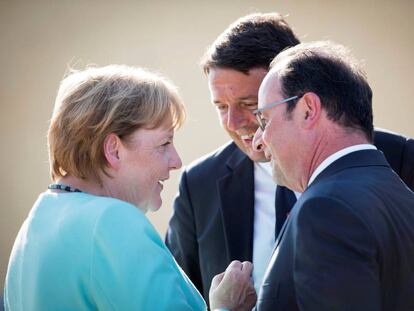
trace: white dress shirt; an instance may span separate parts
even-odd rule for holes
[[[253,280],[256,291],[258,293],[260,287],[274,247],[275,239],[275,232],[276,218],[275,207],[276,183],[272,178],[272,170],[270,162],[254,162],[254,216],[253,239],[253,251],[252,260],[254,268],[253,269]],[[298,200],[301,193],[297,192],[294,192]]]
[[[253,266],[253,280],[256,292],[258,292],[262,282],[265,271],[269,262],[275,241],[275,225],[276,221],[275,208],[275,202],[276,184],[272,179],[272,170],[270,162],[263,163],[255,162],[254,165],[254,215],[253,238],[253,254],[252,258]]]

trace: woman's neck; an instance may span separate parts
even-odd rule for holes
[[[57,184],[62,184],[74,188],[78,189],[82,192],[100,196],[105,196],[105,192],[103,188],[99,183],[90,181],[72,176],[64,176],[56,181]]]

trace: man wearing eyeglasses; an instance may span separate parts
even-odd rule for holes
[[[232,142],[188,166],[181,176],[179,192],[174,202],[174,213],[167,233],[166,242],[178,262],[196,286],[207,300],[212,277],[225,270],[232,260],[252,261],[254,265],[253,278],[256,289],[260,287],[276,238],[284,223],[287,215],[299,194],[277,185],[272,180],[271,168],[263,152],[252,148],[252,138],[259,125],[253,112],[257,107],[257,99],[259,86],[268,71],[271,60],[284,49],[300,42],[284,19],[277,13],[271,14],[252,14],[239,19],[221,34],[207,52],[202,63],[204,72],[207,75],[212,101],[216,107],[221,125],[231,138]],[[380,132],[376,136],[376,144],[385,154],[391,165],[411,187],[414,187],[414,142],[401,136]]]
[[[264,152],[271,162],[273,178],[280,184],[303,193],[291,211],[278,239],[258,297],[257,310],[413,310],[414,260],[414,194],[391,169],[384,156],[372,143],[373,130],[372,93],[364,72],[344,47],[326,41],[298,45],[279,54],[272,63],[269,71],[259,89],[259,107],[255,112],[260,124],[254,139],[255,148]]]

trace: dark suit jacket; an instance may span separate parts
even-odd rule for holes
[[[374,142],[377,148],[382,151],[391,167],[400,177],[411,190],[414,191],[414,140],[395,133],[389,132],[378,128],[374,133]]]
[[[166,238],[166,243],[177,261],[208,302],[208,294],[212,278],[217,274],[223,272],[232,260],[252,260],[253,235],[254,193],[253,163],[234,143],[230,143],[217,151],[191,164],[182,174],[179,187],[179,192],[174,202],[174,213],[170,221],[169,227]],[[377,131],[375,139],[378,148],[383,150],[388,160],[396,172],[402,175],[414,190],[414,141],[396,135]]]
[[[339,159],[326,168],[305,191],[294,206],[279,236],[259,294],[257,306],[257,311],[300,310],[350,310],[355,311],[378,310],[393,311],[414,310],[414,195],[390,168],[381,152],[374,150],[364,150],[349,154]]]

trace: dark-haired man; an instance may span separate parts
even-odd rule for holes
[[[270,69],[259,89],[259,109],[255,110],[260,126],[254,139],[254,145],[270,159],[274,178],[278,183],[303,193],[291,211],[288,219],[279,236],[258,297],[257,311],[276,310],[414,310],[414,270],[412,266],[414,259],[414,194],[391,169],[384,156],[372,143],[373,132],[372,93],[364,72],[344,47],[326,41],[298,45],[279,54],[272,63]]]
[[[263,152],[254,150],[251,143],[258,124],[253,112],[257,107],[258,90],[273,58],[283,50],[300,42],[284,19],[278,13],[271,14],[252,14],[239,19],[220,35],[205,55],[202,65],[207,76],[212,100],[217,109],[221,124],[233,141],[187,167],[181,177],[179,192],[174,202],[174,212],[167,235],[166,242],[178,262],[206,299],[213,276],[225,270],[231,260],[252,261],[254,265],[253,276],[255,287],[259,288],[272,251],[275,239],[299,193],[294,193],[284,187],[277,186],[272,180],[271,168]],[[414,187],[414,142],[403,137],[378,131],[375,140],[376,144],[385,154],[392,167],[410,187]]]

